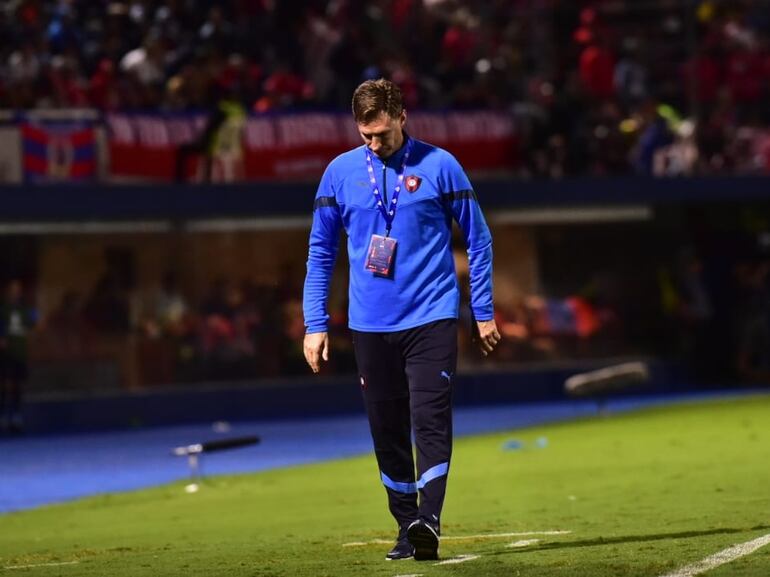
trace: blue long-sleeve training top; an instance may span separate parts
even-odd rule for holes
[[[464,237],[468,253],[472,312],[477,320],[493,319],[492,280],[492,245],[490,233],[469,180],[457,160],[448,152],[438,147],[413,139],[390,236],[398,241],[389,277],[379,276],[364,268],[372,234],[386,235],[386,222],[377,205],[368,174],[365,147],[361,146],[338,156],[328,166],[320,182],[315,200],[304,291],[304,314],[307,333],[326,332],[328,327],[327,298],[342,227],[346,231],[350,270],[349,301],[349,328],[364,332],[390,332],[408,329],[438,320],[458,317],[460,295],[451,246],[452,218],[458,222]],[[392,198],[406,146],[384,161],[372,154],[374,173],[380,191],[385,190],[389,202]]]

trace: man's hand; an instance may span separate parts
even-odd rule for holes
[[[494,319],[486,321],[476,321],[478,332],[477,339],[478,337],[479,346],[483,355],[486,356],[494,350],[494,348],[501,339],[501,336],[494,320]]]
[[[329,341],[327,332],[318,332],[320,333],[305,334],[303,346],[305,359],[314,373],[319,373],[321,366],[321,359],[328,362],[329,354]]]

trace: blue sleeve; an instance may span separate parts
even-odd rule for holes
[[[469,179],[457,160],[448,153],[442,172],[442,186],[445,197],[449,203],[453,218],[458,222],[466,244],[469,266],[471,309],[476,320],[490,320],[494,317],[493,302],[492,267],[492,240],[490,232]]]
[[[329,315],[327,309],[328,293],[337,254],[341,224],[341,218],[332,182],[331,171],[328,167],[320,182],[314,203],[312,228],[310,234],[306,276],[304,285],[303,302],[304,319],[307,333],[326,332],[328,328]]]

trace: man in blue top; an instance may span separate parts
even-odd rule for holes
[[[320,183],[315,200],[304,293],[305,338],[304,355],[314,373],[329,356],[327,296],[342,228],[346,231],[350,267],[349,318],[360,379],[381,477],[388,495],[389,507],[399,526],[398,540],[386,559],[437,559],[440,523],[452,448],[451,383],[456,368],[459,292],[451,246],[452,220],[458,221],[467,246],[470,273],[471,305],[482,353],[489,354],[501,338],[493,319],[491,236],[468,178],[455,158],[444,150],[410,137],[404,130],[406,116],[399,87],[382,79],[363,82],[353,94],[353,116],[365,144],[341,155],[329,164]],[[417,449],[417,475],[412,452],[412,429]]]

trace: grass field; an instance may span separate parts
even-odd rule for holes
[[[424,575],[432,576],[659,576],[704,559],[728,547],[770,534],[770,396],[683,405],[457,440],[443,520],[442,560],[465,555],[479,556],[461,563],[440,565],[414,561],[386,562],[383,557],[390,545],[370,541],[393,538],[395,532],[372,456],[243,476],[210,478],[197,494],[185,494],[182,483],[138,492],[99,497],[0,517],[0,573],[9,575],[176,576],[202,575],[311,577]],[[714,577],[770,577],[770,545],[705,573]],[[514,439],[523,445],[517,450],[504,450]],[[535,532],[559,530],[563,534],[539,535]],[[498,537],[489,534],[523,533]]]

